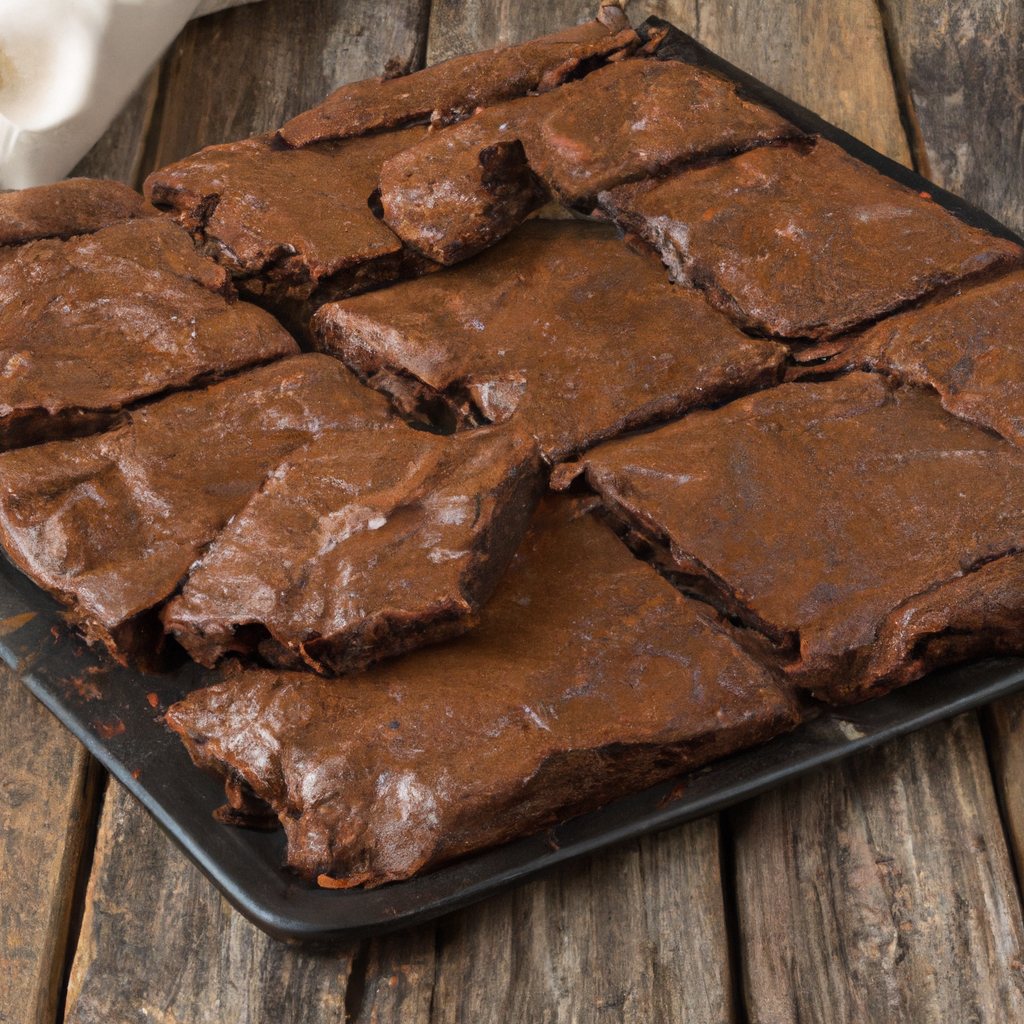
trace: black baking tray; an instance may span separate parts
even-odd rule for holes
[[[211,813],[225,801],[221,784],[194,767],[182,743],[162,722],[167,707],[191,690],[215,682],[218,676],[190,662],[164,675],[145,675],[114,663],[104,651],[89,648],[64,622],[58,604],[5,560],[0,558],[0,655],[27,686],[149,810],[166,832],[245,916],[276,938],[307,943],[332,942],[383,933],[433,918],[507,889],[548,868],[623,840],[665,829],[731,805],[814,768],[940,720],[980,706],[1024,687],[1024,659],[989,660],[934,674],[886,696],[839,711],[822,711],[791,733],[707,767],[678,782],[664,784],[572,820],[544,834],[524,838],[425,875],[372,890],[324,890],[284,869],[285,835],[234,828],[216,822]],[[667,23],[652,17],[640,30],[669,29],[660,55],[704,66],[737,80],[751,96],[771,106],[805,130],[825,136],[870,165],[918,191],[928,191],[936,201],[967,222],[1019,241],[1006,227],[742,73]]]

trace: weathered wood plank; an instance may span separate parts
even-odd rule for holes
[[[325,953],[308,953],[270,938],[235,912],[191,863],[181,855],[137,802],[118,784],[111,781],[103,808],[83,923],[68,990],[66,1021],[76,1024],[125,1024],[142,1020],[172,1024],[261,1024],[344,1024],[346,988],[355,948],[347,947]]]
[[[364,975],[352,979],[352,986],[363,985],[363,991],[356,1008],[353,997],[348,1001],[355,1014],[351,1024],[426,1024],[429,1020],[434,985],[436,932],[432,923],[413,930],[370,940]]]
[[[176,40],[169,59],[158,138],[148,160],[151,170],[212,144],[237,140],[275,128],[294,115],[322,101],[332,90],[345,82],[380,74],[389,58],[396,55],[416,66],[422,65],[429,0],[406,0],[382,5],[374,0],[274,0],[233,8],[190,23]]]
[[[1024,693],[1019,693],[992,704],[982,712],[982,721],[986,728],[986,737],[991,755],[993,774],[1001,809],[1016,867],[1018,880],[1024,877]]]
[[[599,0],[551,0],[543,4],[524,4],[509,0],[432,0],[426,58],[428,64],[434,64],[461,54],[500,45],[512,45],[577,24],[595,17],[599,7]]]
[[[892,17],[928,159],[932,180],[982,207],[1018,232],[1024,232],[1024,6],[1017,0],[884,0]]]
[[[146,138],[157,101],[160,72],[159,66],[140,84],[107,130],[70,173],[70,177],[90,177],[117,180],[134,187],[141,185],[140,176]]]
[[[758,0],[635,0],[626,9],[635,26],[652,14],[669,20],[730,61],[893,158],[910,166],[910,151],[900,121],[877,0],[813,0],[799,4],[771,4]],[[433,0],[426,60],[432,64],[463,52],[521,41],[595,16],[598,0],[567,0],[526,7],[505,0]]]
[[[82,746],[50,715],[5,667],[0,667],[0,1020],[14,1024],[52,1024],[58,1003],[74,888],[94,800],[98,771]]]
[[[431,1022],[501,1021],[513,1024],[612,1021],[646,1024],[653,1021],[724,1024],[734,1019],[727,939],[720,878],[716,819],[708,819],[600,854],[445,920],[439,926],[439,951]]]
[[[1024,982],[1021,907],[999,818],[981,734],[975,715],[967,715],[894,742],[769,794],[734,812],[739,914],[743,943],[744,983],[750,1019],[763,1024],[804,1021],[877,1024],[892,1021],[1003,1021],[1024,1019]]]

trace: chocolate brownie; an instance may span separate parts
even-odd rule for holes
[[[884,372],[899,381],[931,386],[940,394],[943,406],[955,415],[993,429],[1018,445],[1024,444],[1024,273],[1016,272],[889,318],[867,331],[817,370],[825,373],[845,367]]]
[[[193,386],[245,368],[299,352],[295,341],[269,314],[247,303],[229,302],[219,291],[229,287],[224,270],[197,254],[186,232],[161,217],[128,221],[69,241],[41,240],[8,251],[0,266],[0,447],[6,448],[64,437],[80,436],[109,426],[124,406],[168,391]]]
[[[611,442],[586,455],[580,467],[562,467],[557,486],[581,468],[607,504],[680,580],[745,627],[737,632],[815,696],[838,704],[880,694],[947,662],[1024,648],[1024,455],[1005,440],[945,413],[933,391],[917,388],[891,389],[880,375],[856,373],[832,382],[783,385],[635,438]]]
[[[621,187],[603,194],[600,202],[629,230],[641,234],[658,249],[676,281],[701,288],[710,301],[745,328],[787,338],[825,338],[887,314],[933,290],[989,269],[1020,262],[1020,247],[966,225],[925,196],[915,193],[853,158],[831,142],[819,138],[815,144],[766,147],[662,181]]]
[[[610,530],[571,499],[548,497],[475,629],[455,641],[379,665],[361,676],[328,681],[311,674],[250,671],[191,694],[168,711],[167,722],[182,735],[196,763],[225,777],[235,805],[255,793],[278,813],[288,836],[288,863],[306,876],[334,886],[377,885],[529,833],[681,773],[795,726],[801,714],[791,694],[651,568],[632,557]]]
[[[801,136],[800,131],[770,110],[739,97],[735,84],[687,64],[632,58],[612,64],[556,91],[490,107],[464,122],[431,135],[386,161],[381,174],[381,196],[385,222],[413,249],[434,261],[450,264],[471,255],[503,236],[549,195],[564,204],[591,210],[599,193],[625,183],[664,174],[694,160],[727,154],[780,139]],[[507,178],[517,185],[509,196]],[[504,194],[494,187],[495,180],[504,186]]]
[[[433,416],[442,423],[462,427],[507,420],[518,409],[517,422],[535,435],[547,460],[555,462],[609,437],[778,382],[787,351],[781,344],[746,337],[695,293],[671,284],[657,258],[631,250],[608,224],[537,220],[526,223],[496,247],[458,268],[323,307],[314,320],[315,345],[340,357],[374,386],[388,392],[407,415]]]
[[[220,530],[242,509],[270,472],[299,448],[330,431],[387,425],[394,420],[384,398],[361,386],[337,360],[315,354],[290,357],[232,378],[204,390],[181,392],[130,412],[126,426],[84,439],[58,441],[0,454],[0,541],[16,565],[64,604],[91,642],[102,640],[119,661],[132,657],[145,666],[157,660],[163,633],[155,614]]]
[[[531,438],[509,427],[491,427],[447,438],[398,425],[392,430],[330,432],[299,451],[277,469],[191,571],[183,592],[164,609],[163,622],[195,659],[210,667],[224,652],[261,653],[274,664],[335,674],[462,633],[470,628],[521,539],[544,486],[537,449]]]
[[[318,290],[333,299],[397,279],[402,262],[402,243],[372,211],[369,200],[377,188],[381,166],[386,159],[422,138],[426,129],[414,128],[403,131],[292,150],[266,135],[235,143],[213,146],[151,174],[144,184],[145,195],[192,233],[202,250],[228,269],[242,292],[297,323],[309,318],[302,305]]]
[[[66,238],[93,232],[121,221],[157,215],[157,211],[134,190],[118,182],[76,178],[47,185],[0,193],[0,247],[18,245],[44,238]]]
[[[641,43],[621,12],[606,13],[607,25],[597,20],[515,46],[506,46],[464,55],[400,77],[370,79],[344,85],[329,96],[322,104],[291,119],[277,134],[288,146],[301,147],[315,141],[344,138],[427,120],[442,125],[468,117],[474,110],[535,91],[554,88],[567,80],[585,73],[608,59],[631,52]]]

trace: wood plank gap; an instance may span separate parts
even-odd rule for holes
[[[70,975],[77,950],[86,909],[88,886],[92,871],[100,820],[109,782],[109,772],[90,754],[82,787],[81,800],[87,818],[82,845],[74,870],[73,891],[69,909],[62,969],[57,996],[54,1024],[59,1024],[64,1020]]]
[[[370,940],[363,940],[360,944],[356,953],[352,960],[344,1000],[345,1024],[356,1024],[360,1017],[365,995],[370,955]]]
[[[727,942],[727,958],[731,977],[732,1009],[732,1018],[735,1024],[750,1024],[743,977],[742,934],[740,926],[737,879],[736,846],[731,812],[727,811],[717,816],[719,840],[719,856],[722,896]]]
[[[1013,706],[1011,702],[1020,701],[1020,695],[1015,695],[985,707],[978,713],[989,769],[991,774],[1004,837],[1010,856],[1010,863],[1018,896],[1024,916],[1024,887],[1021,882],[1024,877],[1024,851],[1015,832],[1008,803],[1010,796],[1006,789],[1007,767],[1004,763],[1005,746],[996,716],[996,704],[1002,710]]]
[[[179,45],[179,38],[175,40],[161,59],[153,103],[145,133],[141,156],[138,165],[134,187],[140,192],[147,176],[157,169],[157,160],[166,109],[168,105],[174,49]]]
[[[417,31],[418,37],[418,42],[411,70],[420,70],[426,66],[429,44],[430,22],[433,5],[433,0],[426,0],[423,9]]]
[[[928,154],[910,86],[908,70],[899,41],[898,33],[889,0],[876,0],[882,24],[883,36],[893,82],[900,122],[906,136],[914,170],[931,181],[932,176]]]

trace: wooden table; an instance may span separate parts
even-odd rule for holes
[[[1024,929],[1018,873],[1024,866],[1024,697],[1013,698],[818,773],[720,815],[604,853],[413,932],[321,952],[303,951],[269,939],[234,912],[131,799],[8,674],[0,678],[0,1022],[213,1024],[327,1022],[744,1022],[1024,1022]],[[635,24],[652,12],[669,19],[739,66],[1024,232],[1024,6],[1017,0],[639,0],[629,10]],[[418,64],[552,30],[590,15],[597,0],[269,0],[192,22],[78,172],[140,182],[146,171],[208,145],[271,129],[345,81],[375,75],[393,54]]]

